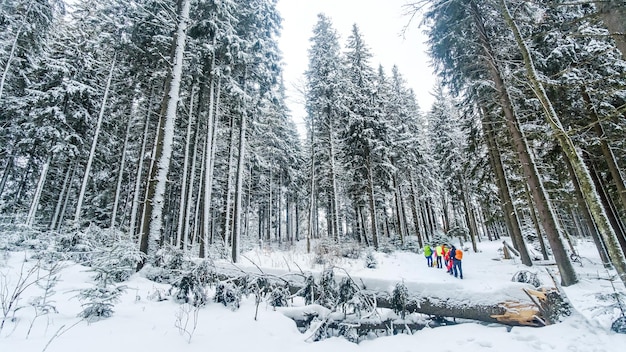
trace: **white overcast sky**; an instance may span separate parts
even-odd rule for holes
[[[284,59],[284,76],[289,97],[289,106],[292,110],[292,115],[297,122],[302,120],[304,113],[301,102],[303,99],[294,87],[302,86],[304,81],[304,73],[308,65],[308,50],[311,46],[310,39],[319,13],[323,13],[330,18],[340,37],[340,46],[344,48],[354,23],[358,25],[365,42],[374,56],[370,64],[376,69],[381,63],[389,76],[392,67],[395,63],[410,87],[414,89],[421,111],[429,110],[433,100],[430,93],[435,83],[435,79],[426,50],[425,37],[422,33],[422,29],[418,28],[419,19],[414,19],[402,37],[402,31],[409,21],[409,17],[403,15],[402,5],[411,0],[278,0],[278,8],[283,18],[283,28],[279,43]],[[302,130],[302,126],[297,126]]]

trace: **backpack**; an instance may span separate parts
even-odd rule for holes
[[[455,253],[455,258],[458,260],[462,260],[463,256],[463,251],[459,249],[457,249]]]

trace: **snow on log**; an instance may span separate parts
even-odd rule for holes
[[[531,285],[515,282],[486,283],[484,289],[480,291],[470,289],[460,281],[452,283],[434,283],[408,282],[404,283],[409,293],[402,312],[406,314],[417,313],[437,318],[449,318],[473,320],[489,323],[498,323],[511,326],[527,326],[540,327],[554,323],[556,319],[544,317],[544,313],[552,310],[552,305],[557,304],[561,293],[556,289],[537,291]],[[307,274],[269,270],[260,274],[239,268],[235,270],[222,268],[219,275],[221,279],[226,279],[232,282],[245,282],[250,280],[249,275],[263,277],[266,285],[278,284],[288,287],[290,293],[295,296],[304,288]],[[392,294],[396,282],[388,280],[352,277],[353,282],[359,282],[360,294],[374,301],[377,308],[393,309]],[[316,305],[280,310],[300,325],[315,318],[328,320],[332,322],[341,320],[335,316],[329,317],[334,313]],[[383,324],[394,319],[384,319],[372,325]],[[343,277],[338,275],[334,278],[338,281]]]

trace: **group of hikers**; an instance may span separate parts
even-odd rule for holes
[[[434,251],[430,244],[426,244],[424,247],[424,255],[426,258],[428,267],[434,267],[441,268],[445,265],[449,274],[463,279],[462,268],[463,251],[459,248],[458,250],[454,245],[449,246],[446,244],[439,244],[435,246]]]

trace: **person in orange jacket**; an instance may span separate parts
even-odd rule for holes
[[[452,258],[453,262],[453,273],[455,277],[460,277],[460,279],[463,279],[462,268],[463,251],[460,249],[456,249],[453,245],[454,257]]]

